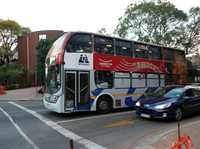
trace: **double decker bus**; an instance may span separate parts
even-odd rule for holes
[[[67,32],[55,41],[48,53],[45,64],[46,82],[47,92],[44,97],[43,102],[45,107],[50,110],[59,113],[65,113],[81,111],[97,111],[101,113],[105,113],[117,108],[133,107],[136,101],[143,97],[145,92],[154,90],[167,84],[181,84],[186,83],[187,77],[185,54],[184,51],[172,48],[146,43],[124,39],[106,36],[92,33],[82,32]]]

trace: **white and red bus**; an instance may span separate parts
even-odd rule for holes
[[[133,107],[136,101],[143,97],[144,93],[148,91],[154,90],[167,84],[183,84],[187,79],[185,53],[180,50],[156,45],[152,44],[134,41],[85,32],[67,32],[55,41],[46,58],[46,80],[47,92],[44,97],[43,102],[47,109],[60,113],[64,113],[80,111],[97,111],[103,113],[109,112],[113,109],[118,108]]]

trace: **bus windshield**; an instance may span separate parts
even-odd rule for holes
[[[60,88],[61,86],[61,81],[60,66],[58,65],[51,65],[53,66],[49,66],[47,69],[46,76],[47,92],[50,94],[56,93]]]

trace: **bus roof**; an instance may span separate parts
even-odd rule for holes
[[[104,35],[102,34],[89,32],[83,31],[72,31],[70,32],[64,32],[67,33],[75,34],[78,33],[89,34],[93,35],[102,36],[106,37],[111,38],[117,39],[124,40],[136,43],[145,44],[154,46],[161,47],[169,49],[178,50],[176,51],[184,52],[184,53],[186,52],[182,49],[178,49],[174,47],[170,47],[157,44],[146,42],[141,41],[137,41],[129,39],[127,39],[119,37],[112,36],[108,35]]]

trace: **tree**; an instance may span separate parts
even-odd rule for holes
[[[102,27],[102,28],[98,30],[98,33],[106,35],[110,35],[107,33],[107,31],[105,27]]]
[[[184,35],[185,39],[185,43],[184,47],[187,53],[189,52],[190,53],[198,52],[199,48],[200,38],[200,7],[194,7],[190,9],[188,17],[188,22],[186,24],[185,31],[183,35]]]
[[[42,39],[42,41],[41,39],[36,47],[37,51],[37,67],[36,67],[38,79],[41,83],[42,85],[44,84],[45,76],[45,62],[46,56],[48,52],[52,45],[53,41],[51,40],[46,39]]]
[[[185,13],[181,10],[177,9],[174,5],[169,2],[165,1],[161,1],[157,0],[159,1],[144,1],[140,3],[136,4],[130,4],[127,8],[125,13],[124,16],[119,19],[119,23],[115,29],[115,33],[119,35],[121,37],[126,37],[128,36],[137,40],[154,43],[157,44],[161,44],[167,46],[177,46],[177,40],[181,40],[177,37],[183,32],[180,32],[183,25],[187,19],[187,14]]]
[[[31,29],[27,27],[22,27],[21,30],[21,36],[27,35],[27,34],[31,32]]]
[[[1,65],[0,68],[0,84],[6,85],[9,89],[9,86],[11,86],[17,83],[19,83],[19,80],[18,80],[20,76],[24,75],[24,67],[20,64],[16,64],[10,63],[12,64]]]
[[[11,61],[10,60],[12,53],[12,51],[15,47],[16,49],[17,41],[17,37],[20,35],[21,31],[21,26],[16,22],[11,20],[7,20],[5,21],[1,21],[0,24],[0,64],[7,64]]]
[[[12,52],[17,46],[17,40],[18,36],[22,36],[27,34],[31,32],[30,28],[26,27],[21,27],[16,21],[10,20],[1,20],[0,23],[0,65],[4,64],[8,64],[10,62],[13,52]]]

